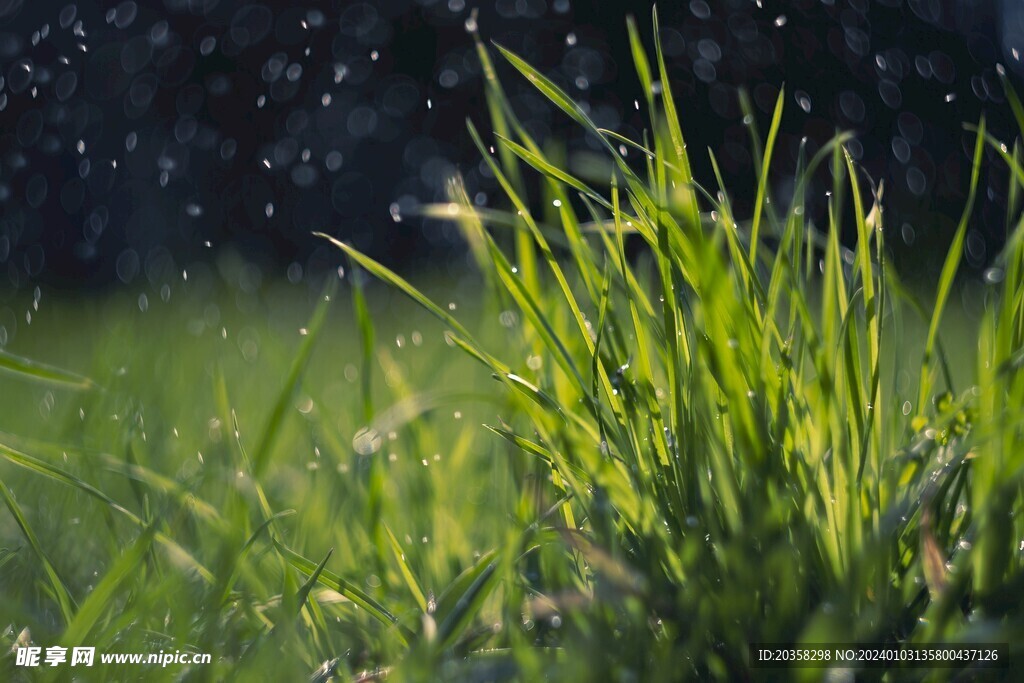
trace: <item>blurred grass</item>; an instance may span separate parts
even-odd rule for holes
[[[115,651],[154,650],[188,646],[238,658],[281,599],[285,568],[269,544],[270,535],[314,558],[335,551],[328,569],[369,596],[386,596],[403,581],[393,557],[376,533],[386,523],[422,589],[433,597],[507,532],[515,495],[512,461],[479,425],[504,410],[503,402],[488,393],[490,378],[466,372],[471,363],[448,347],[438,324],[379,285],[369,288],[369,306],[394,313],[379,323],[369,374],[382,414],[378,447],[355,452],[352,439],[367,426],[362,409],[361,343],[345,285],[326,307],[326,321],[294,392],[286,391],[295,357],[310,335],[308,319],[319,298],[306,286],[273,280],[254,293],[202,269],[177,285],[165,304],[156,291],[147,291],[148,307],[141,312],[137,294],[119,291],[89,298],[43,293],[36,311],[28,294],[8,293],[0,307],[32,313],[32,324],[22,323],[5,350],[14,356],[48,359],[96,380],[100,387],[91,390],[0,374],[0,443],[58,467],[68,477],[94,488],[185,548],[192,558],[151,548],[126,592],[107,596],[102,627],[85,628],[76,620],[76,641],[105,644]],[[10,489],[60,580],[79,601],[96,588],[141,528],[76,486],[6,464],[0,478]],[[0,516],[0,546],[16,551],[0,571],[0,625],[17,629],[30,625],[36,643],[58,644],[67,620],[50,600],[53,589],[13,519]],[[348,652],[341,670],[371,668],[388,661],[377,643],[388,632],[334,593],[311,593],[353,619],[319,646],[251,653],[247,668],[287,678]],[[283,395],[280,427],[258,488],[241,450],[252,453]],[[195,576],[194,560],[222,583],[232,571],[238,582],[210,592]],[[469,315],[481,315],[474,296],[451,295],[445,300]],[[295,511],[258,530],[261,509],[270,514]],[[229,660],[202,678],[220,681],[232,668]],[[450,292],[453,283],[434,280],[426,289]],[[209,604],[210,595],[225,595],[224,605]]]

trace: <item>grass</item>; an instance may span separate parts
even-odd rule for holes
[[[215,654],[212,666],[156,671],[109,668],[97,677],[122,678],[377,680],[760,680],[746,648],[750,642],[1018,642],[1024,633],[1021,499],[1024,330],[1024,258],[1019,203],[1024,177],[1019,146],[1006,147],[978,126],[968,201],[941,274],[917,295],[887,264],[881,194],[844,150],[845,134],[819,149],[803,149],[794,197],[774,197],[768,180],[784,95],[762,141],[751,127],[758,182],[756,208],[747,221],[734,215],[722,182],[694,180],[659,44],[651,61],[632,22],[628,33],[651,127],[643,141],[595,128],[583,108],[521,58],[499,47],[501,57],[606,149],[607,165],[577,171],[562,163],[556,145],[531,139],[509,109],[487,48],[478,42],[494,139],[468,129],[509,200],[508,210],[478,210],[454,177],[449,203],[421,209],[459,222],[484,283],[483,293],[451,306],[451,284],[410,282],[339,241],[351,264],[342,289],[332,280],[299,320],[294,298],[268,285],[263,299],[233,288],[216,296],[193,275],[168,304],[127,315],[134,300],[65,304],[66,319],[33,322],[30,347],[0,362],[17,379],[7,380],[0,489],[10,515],[0,523],[4,636],[112,651],[195,649]],[[988,285],[957,283],[962,247],[987,148],[1012,170],[1006,245]],[[811,176],[833,178],[827,226],[811,226],[803,207]],[[96,320],[120,321],[86,349],[66,332]],[[961,285],[982,293],[983,311],[968,323],[954,302]],[[916,670],[886,675],[941,680],[956,672]],[[55,359],[92,379],[22,360]],[[800,668],[781,677],[820,680],[825,671]],[[351,298],[351,316],[340,320],[339,298]],[[844,229],[857,236],[851,251],[839,242]],[[367,287],[363,273],[385,282],[388,288]],[[1009,88],[1007,92],[1024,128],[1024,112]]]

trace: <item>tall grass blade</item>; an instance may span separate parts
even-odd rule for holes
[[[25,517],[20,506],[12,493],[2,479],[0,479],[0,493],[15,522],[39,561],[46,576],[57,602],[62,618],[66,624],[72,624],[75,610],[75,603],[66,585],[59,575],[43,548],[37,536]]]
[[[51,366],[0,350],[0,371],[32,381],[55,385],[66,388],[80,390],[94,389],[97,385],[91,379]]]
[[[331,302],[338,286],[338,278],[329,275],[318,303],[306,327],[306,332],[293,359],[284,384],[274,403],[270,414],[265,422],[253,459],[253,476],[258,478],[267,466],[283,424],[284,419],[292,402],[315,344],[326,321]]]
[[[981,163],[985,140],[985,120],[983,116],[979,122],[972,163],[972,168],[967,200],[951,245],[938,280],[935,302],[926,340],[919,389],[917,406],[923,410],[931,387],[931,371],[930,366],[943,314],[962,256],[967,229],[972,215],[980,174]]]

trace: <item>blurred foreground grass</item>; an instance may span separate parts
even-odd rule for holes
[[[187,646],[228,658],[200,678],[219,681],[238,666],[244,645],[275,618],[286,582],[281,562],[264,535],[246,552],[241,548],[256,529],[255,512],[262,504],[238,444],[253,454],[282,391],[286,397],[283,419],[260,480],[267,505],[276,513],[295,510],[273,527],[280,540],[313,558],[335,551],[327,568],[385,602],[399,580],[384,525],[391,529],[425,590],[438,592],[508,531],[517,488],[507,450],[479,426],[504,410],[501,397],[484,391],[492,381],[445,343],[441,327],[420,310],[381,287],[370,288],[369,306],[390,312],[379,320],[370,371],[377,421],[365,419],[363,397],[364,360],[347,284],[336,293],[314,351],[294,390],[288,390],[288,376],[319,297],[306,285],[274,280],[256,290],[198,268],[163,301],[158,288],[89,296],[11,294],[0,307],[19,321],[5,350],[91,377],[101,386],[86,392],[0,373],[0,443],[59,467],[163,531],[222,581],[236,571],[240,585],[223,587],[224,604],[215,604],[187,558],[170,562],[153,548],[152,565],[134,567],[101,605],[102,619],[84,642],[115,651],[172,651]],[[4,462],[0,473],[69,594],[82,603],[141,532],[140,526],[79,489]],[[290,647],[255,648],[244,669],[284,681],[340,655],[342,672],[389,662],[384,627],[356,611],[337,593],[323,588],[312,595],[353,620],[335,624],[314,644],[297,627]],[[0,543],[5,553],[0,571],[0,617],[7,644],[27,625],[36,644],[56,645],[66,627],[46,575],[11,515],[0,514]],[[480,316],[478,296],[458,293],[465,285],[437,280],[427,287],[446,292],[452,309]],[[352,439],[370,423],[380,431],[356,451]],[[155,673],[125,667],[110,678],[147,678]],[[4,655],[0,668],[11,675],[13,659]],[[507,331],[494,316],[495,337]]]

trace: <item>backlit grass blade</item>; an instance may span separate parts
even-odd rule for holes
[[[252,460],[254,477],[259,477],[268,464],[287,413],[320,333],[326,321],[331,302],[338,286],[338,278],[328,275],[328,280],[324,287],[319,301],[305,329],[305,334],[293,359],[284,383],[265,422]]]
[[[538,155],[510,140],[498,136],[499,142],[507,147],[518,157],[535,169],[547,176],[572,187],[608,209],[612,207],[610,203],[594,190],[581,181],[551,164]]]
[[[535,328],[554,355],[556,360],[573,382],[575,388],[582,396],[587,394],[582,376],[572,355],[548,319],[540,309],[537,300],[530,296],[524,285],[516,276],[511,265],[494,242],[488,237],[488,245],[494,262],[505,288],[533,323]]]
[[[597,133],[598,129],[583,108],[549,79],[517,55],[498,44],[494,45],[506,60],[533,84],[549,100],[565,113],[588,130]],[[603,141],[612,153],[616,152],[605,139],[598,134],[599,139]]]
[[[750,235],[749,259],[752,263],[756,263],[760,236],[760,228],[765,205],[766,195],[768,188],[770,166],[775,144],[778,134],[784,105],[785,89],[781,87],[776,103],[765,146],[761,171],[759,176]]]
[[[100,454],[99,459],[108,471],[116,473],[134,482],[145,484],[149,491],[162,493],[193,512],[197,518],[209,524],[220,532],[228,525],[217,508],[205,500],[198,498],[194,491],[189,490],[180,483],[153,470],[137,464],[132,464],[109,454]]]
[[[391,270],[350,246],[324,233],[313,233],[317,236],[326,239],[340,249],[372,275],[394,287],[418,304],[451,328],[473,351],[473,355],[494,370],[506,373],[511,371],[505,365],[483,350],[464,326],[453,316],[435,303],[407,281]]]
[[[701,238],[699,211],[696,195],[691,186],[692,174],[688,155],[680,124],[680,118],[672,91],[671,82],[662,48],[657,6],[652,7],[652,19],[656,57],[661,87],[661,100],[664,110],[664,122],[667,127],[673,153],[672,162],[676,170],[674,174],[674,195],[695,234]]]
[[[985,120],[983,116],[979,122],[973,157],[971,176],[966,204],[938,280],[935,302],[925,345],[917,404],[923,410],[931,387],[930,366],[944,310],[962,257],[967,228],[972,215],[980,173],[981,162],[985,143]]]
[[[355,268],[351,276],[352,288],[352,301],[361,343],[361,358],[362,368],[360,374],[360,382],[363,416],[363,420],[367,422],[373,419],[372,378],[375,335],[374,326],[367,307],[361,271]]]
[[[1024,135],[1024,108],[1018,95],[1009,78],[1002,69],[999,73],[999,77],[1010,108],[1017,123],[1021,135]]]
[[[110,610],[117,592],[130,578],[137,577],[138,569],[149,551],[155,536],[155,530],[151,527],[143,530],[136,540],[113,564],[90,592],[60,639],[61,644],[65,647],[72,648],[83,644],[106,611]]]
[[[147,524],[142,519],[106,494],[80,479],[48,463],[0,444],[0,457],[16,465],[68,486],[75,488],[102,502],[141,528],[147,528]],[[206,583],[212,583],[213,579],[212,573],[179,544],[164,533],[157,532],[155,538],[175,561],[190,566]]]
[[[654,92],[652,75],[650,65],[641,40],[635,19],[631,15],[627,19],[627,27],[633,64],[638,76],[645,100],[648,105],[651,117],[655,116],[654,101]],[[653,158],[653,153],[647,155]]]
[[[405,554],[400,544],[391,529],[386,525],[384,527],[392,552],[404,581],[411,594],[422,612],[425,614],[428,612],[428,605],[427,600],[407,561]]]
[[[622,143],[639,151],[645,155],[649,159],[656,159],[656,154],[639,143],[629,138],[614,131],[601,128],[603,129],[598,129],[601,134],[611,138],[618,142]]]
[[[327,563],[335,551],[331,548],[321,561],[308,576],[306,580],[296,593],[293,603],[299,611],[306,603],[312,589],[318,581]]]
[[[354,585],[325,569],[321,569],[317,577],[317,581],[325,586],[334,590],[358,605],[374,618],[388,627],[398,624],[398,619],[379,603]],[[317,571],[317,564],[296,553],[276,539],[274,539],[274,546],[279,554],[291,565],[308,576],[314,575]]]
[[[576,479],[585,483],[589,481],[589,476],[584,470],[560,457],[546,448],[520,436],[506,429],[489,425],[484,425],[485,428],[505,439],[521,450],[539,458],[552,468],[560,471],[564,478],[567,472],[571,472],[571,479]]]
[[[0,443],[0,457],[12,463],[58,481],[66,485],[76,488],[105,503],[121,513],[134,517],[134,513],[130,512],[105,494],[89,484],[38,458],[19,452]]]
[[[483,148],[483,143],[471,122],[468,126],[470,134],[495,177],[526,222],[547,264],[557,280],[585,344],[592,351],[593,344],[581,310],[563,271],[546,240],[534,221],[524,200],[519,196],[501,171]],[[537,297],[533,297],[521,278],[516,277],[494,241],[489,235],[485,235],[489,250],[509,291],[528,315],[533,315],[538,321],[544,317],[536,303]],[[557,344],[560,358],[566,358],[566,368],[572,365],[561,343],[556,336],[549,334],[545,339],[550,347],[552,338]],[[546,331],[550,332],[550,328],[544,325]]]
[[[76,610],[75,603],[66,585],[59,575],[43,548],[37,536],[25,517],[18,503],[4,481],[0,478],[0,492],[8,509],[29,545],[38,559],[46,576],[57,602],[62,618],[66,624],[71,624]]]
[[[457,577],[445,590],[438,600],[435,618],[438,622],[437,640],[442,647],[451,643],[472,619],[483,602],[494,588],[496,584],[498,561],[496,551],[488,551],[475,564]]]
[[[51,366],[0,350],[0,370],[31,381],[46,383],[72,389],[83,390],[95,388],[96,384],[91,379]]]
[[[295,510],[288,509],[274,514],[265,520],[256,528],[243,545],[239,552],[234,556],[230,565],[230,569],[223,581],[223,588],[217,603],[223,605],[227,601],[230,593],[233,589],[241,568],[242,563],[249,553],[256,542],[276,521],[296,514]]]
[[[491,122],[495,133],[507,139],[512,137],[512,131],[521,131],[521,126],[509,102],[502,85],[497,76],[487,47],[480,38],[478,31],[474,27],[471,32],[484,77],[485,99]],[[530,238],[521,229],[514,234],[516,257],[520,265],[527,287],[534,292],[539,292],[539,285],[535,253]],[[514,156],[508,148],[499,145],[497,151],[502,167],[514,187],[520,192],[524,191],[523,181]],[[478,247],[477,254],[482,256],[481,251]]]

